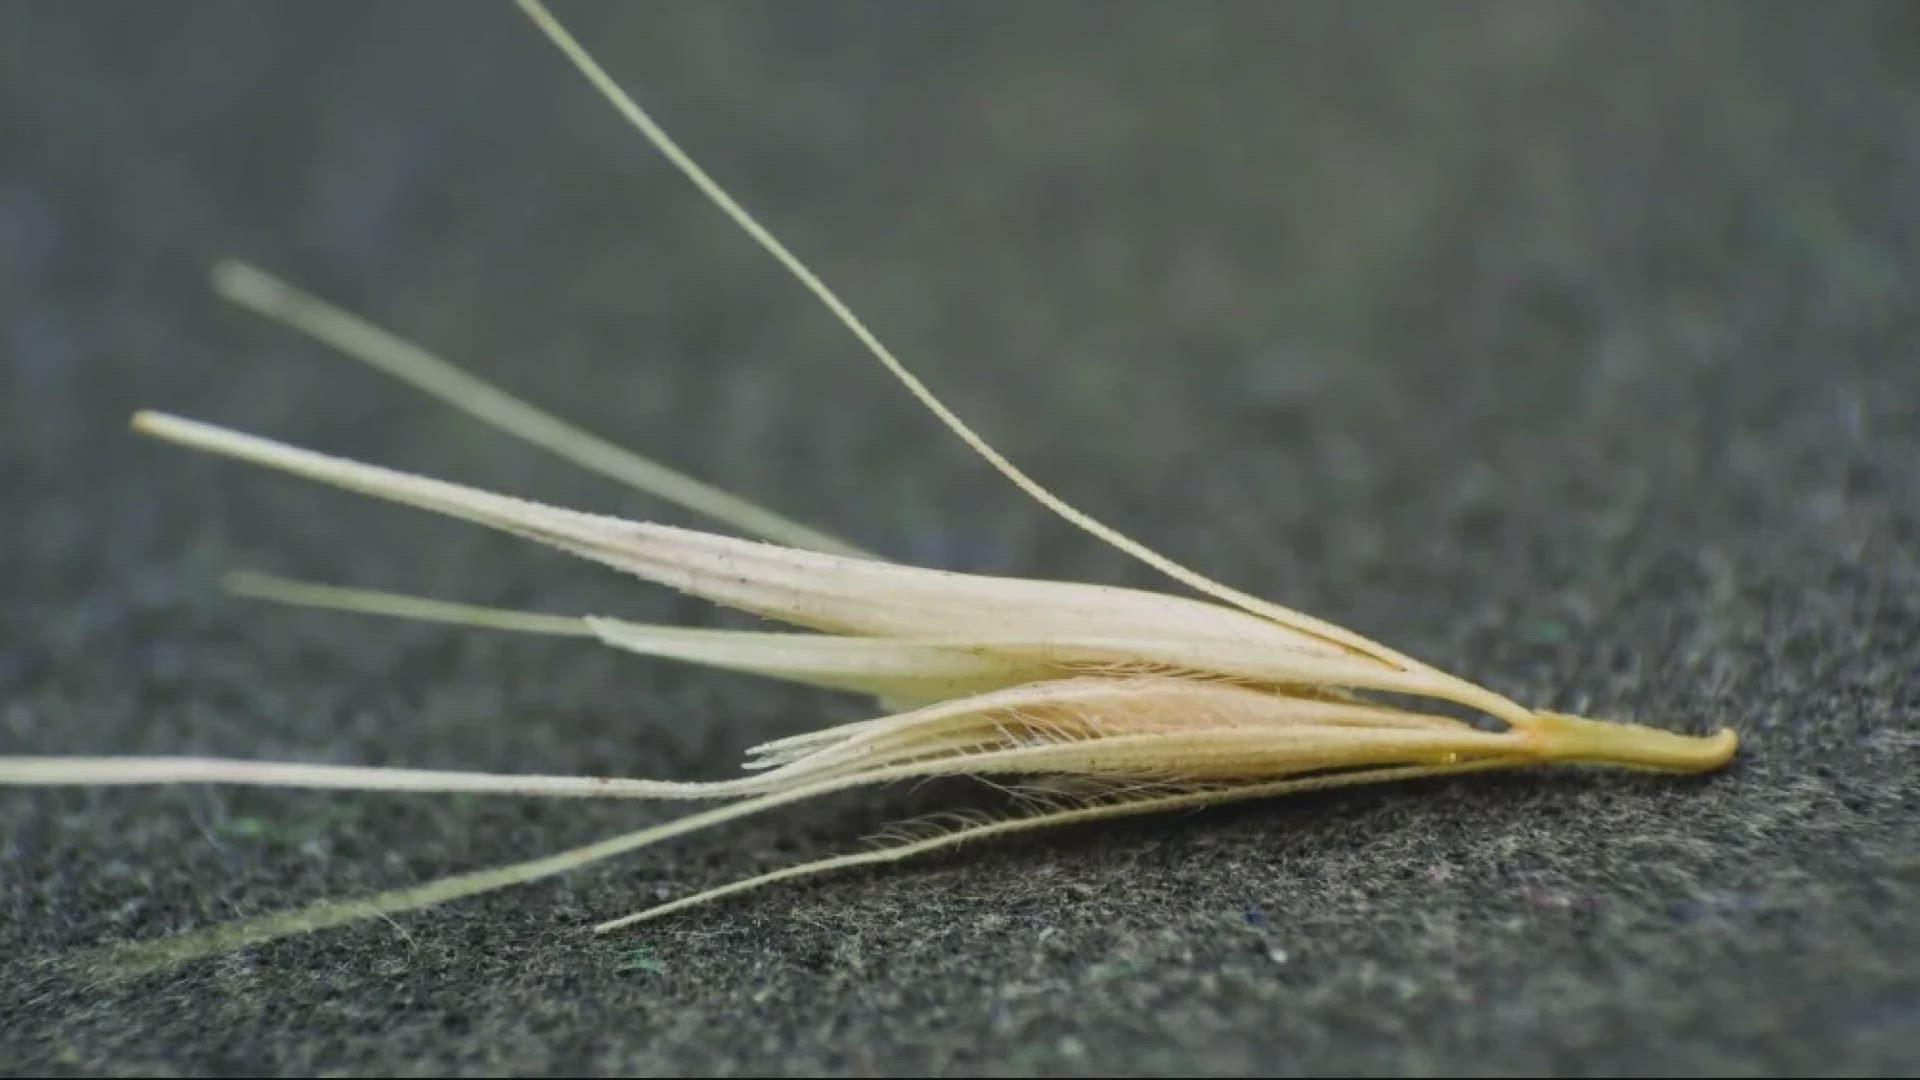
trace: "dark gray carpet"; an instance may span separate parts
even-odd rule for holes
[[[607,940],[582,928],[664,897],[839,849],[898,817],[1000,800],[962,785],[846,796],[445,909],[311,935],[121,983],[77,984],[44,963],[75,951],[526,857],[665,817],[670,807],[185,788],[6,792],[0,799],[0,1069],[74,1073],[1907,1073],[1920,1055],[1920,306],[1920,17],[1911,5],[1547,5],[568,5],[563,10],[625,80],[991,439],[1086,508],[1190,563],[1534,703],[1745,738],[1734,768],[1703,779],[1545,773],[1345,793],[1060,833],[767,891]],[[216,578],[234,565],[489,603],[701,623],[705,606],[493,535],[132,438],[124,418],[145,405],[584,508],[688,520],[510,442],[207,295],[208,261],[240,254],[354,306],[595,428],[895,556],[931,565],[1161,587],[1159,578],[1024,502],[909,403],[811,302],[669,172],[504,4],[12,3],[0,8],[0,481],[4,486],[0,751],[175,752],[485,769],[717,778],[756,740],[862,714],[860,702],[558,642],[282,609],[221,597]]]

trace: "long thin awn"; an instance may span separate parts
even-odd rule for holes
[[[350,314],[245,264],[217,266],[213,283],[225,297],[296,328],[529,442],[761,539],[748,540],[567,510],[299,449],[223,428],[148,411],[133,420],[142,433],[516,534],[712,601],[805,629],[787,632],[708,630],[501,610],[246,574],[230,579],[233,591],[287,603],[594,639],[621,649],[873,695],[888,714],[756,746],[741,777],[716,783],[497,774],[191,758],[0,757],[0,784],[216,783],[371,790],[728,801],[713,809],[538,859],[118,948],[110,957],[121,970],[139,970],[374,915],[387,915],[544,877],[760,811],[848,788],[943,775],[998,776],[1045,791],[1044,777],[1072,779],[1071,795],[1031,796],[1027,813],[903,839],[887,846],[781,869],[600,923],[602,932],[796,876],[889,861],[1011,832],[1342,786],[1557,763],[1687,772],[1717,769],[1736,751],[1731,730],[1700,737],[1531,709],[1346,630],[1223,585],[1152,550],[1064,502],[989,446],[890,352],[838,296],[693,161],[537,0],[515,3],[598,91],[724,214],[791,272],[923,406],[1017,487],[1064,519],[1203,595],[1206,600],[1085,584],[947,573],[893,564],[595,437]],[[1503,731],[1391,703],[1381,694],[1462,706],[1503,723]]]

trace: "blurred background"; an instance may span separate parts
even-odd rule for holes
[[[832,849],[929,802],[912,794],[851,800],[449,910],[277,944],[80,1005],[57,984],[25,977],[9,1058],[93,1070],[1013,1072],[1894,1071],[1920,1047],[1914,771],[1920,698],[1920,308],[1920,11],[1895,4],[700,3],[556,5],[616,76],[984,435],[1073,502],[1174,557],[1533,703],[1702,731],[1731,723],[1747,741],[1733,772],[1704,782],[1528,777],[1343,796],[1069,835],[751,897],[611,949],[575,932],[595,916]],[[582,509],[699,523],[523,447],[210,295],[210,262],[237,255],[337,301],[604,435],[890,556],[937,567],[1163,587],[1161,580],[1020,498],[910,402],[826,314],[633,135],[505,2],[89,4],[0,2],[0,745],[8,753],[185,752],[485,769],[719,777],[751,742],[865,713],[867,704],[557,643],[277,609],[221,597],[217,577],[233,566],[483,603],[692,623],[726,622],[700,605],[506,539],[132,438],[125,417],[143,406]],[[4,794],[4,949],[27,959],[521,857],[610,833],[659,810],[260,792],[126,790]]]

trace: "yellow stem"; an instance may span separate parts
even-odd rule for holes
[[[1538,722],[1527,733],[1542,760],[1596,764],[1666,771],[1695,772],[1714,770],[1726,764],[1736,751],[1738,740],[1734,731],[1724,728],[1710,736],[1690,736],[1629,723],[1608,722],[1540,710],[1534,714]]]

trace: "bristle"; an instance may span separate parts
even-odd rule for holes
[[[970,427],[909,370],[832,289],[701,167],[607,72],[539,0],[516,0],[524,12],[615,109],[699,189],[710,201],[784,267],[827,308],[911,395],[1016,487],[1070,523],[1205,595],[1353,653],[1396,668],[1432,671],[1423,664],[1346,629],[1223,585],[1145,546],[1066,502],[1021,470]],[[1524,718],[1526,710],[1480,688],[1471,689],[1498,708]]]
[[[748,534],[796,547],[854,555],[866,555],[860,548],[813,529],[600,438],[476,377],[461,367],[259,269],[236,260],[223,260],[213,267],[212,283],[224,298],[309,335],[496,428],[632,488],[741,529]]]
[[[890,863],[993,837],[1121,817],[1157,813],[1341,787],[1478,772],[1507,767],[1503,761],[1477,760],[1449,764],[1379,768],[1262,783],[1252,783],[1132,799],[1030,816],[1001,819],[882,848],[821,859],[773,871],[706,890],[596,925],[596,933],[605,933],[788,880],[858,867]]]

